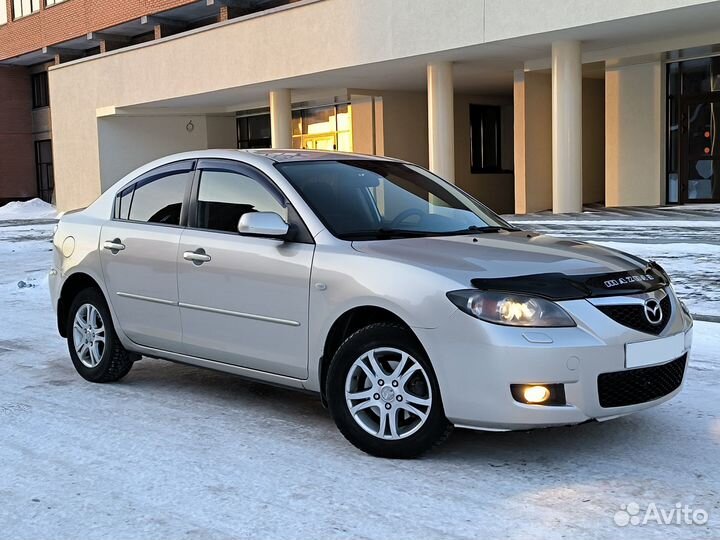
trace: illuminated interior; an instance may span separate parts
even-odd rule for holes
[[[351,105],[346,103],[293,111],[292,127],[293,147],[299,149],[353,151]]]

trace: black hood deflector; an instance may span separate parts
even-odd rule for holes
[[[651,262],[644,268],[611,273],[580,275],[568,275],[561,273],[549,273],[501,278],[476,278],[471,280],[472,285],[478,289],[536,296],[558,301],[644,293],[662,288],[670,284],[667,275],[657,263]]]

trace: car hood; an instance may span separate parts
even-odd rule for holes
[[[545,296],[561,299],[649,290],[665,284],[662,270],[635,256],[601,246],[524,231],[503,232],[498,233],[353,242],[354,249],[367,255],[406,264],[437,273],[461,283],[480,288],[492,288],[491,283],[497,283],[504,290],[513,290],[517,292],[537,292],[537,283],[542,282],[541,288],[547,288],[547,282],[561,280],[560,288],[556,282]],[[561,291],[566,283],[573,283],[574,292]],[[584,289],[581,294],[576,291],[580,288]],[[591,287],[585,286],[589,279]],[[599,288],[593,292],[596,284]]]

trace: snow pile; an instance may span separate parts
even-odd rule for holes
[[[37,198],[28,201],[22,202],[17,201],[8,203],[0,208],[0,221],[5,220],[22,220],[45,219],[53,219],[57,217],[57,211],[54,206]]]

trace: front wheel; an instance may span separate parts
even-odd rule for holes
[[[115,332],[111,316],[103,295],[96,289],[90,288],[80,291],[73,300],[67,320],[67,338],[69,352],[76,371],[85,379],[92,382],[113,382],[125,377],[132,367],[134,356],[124,349]]]
[[[410,331],[399,325],[388,323],[378,323],[359,330],[349,337],[340,347],[333,358],[328,374],[326,392],[330,411],[339,429],[352,444],[371,455],[393,458],[415,458],[448,437],[451,427],[444,414],[439,387],[432,367],[424,351]]]

